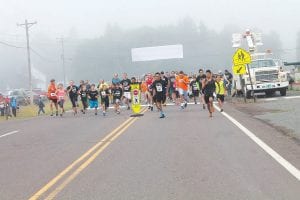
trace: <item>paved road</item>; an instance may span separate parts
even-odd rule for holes
[[[0,136],[15,130],[19,132],[0,138],[0,199],[27,199],[31,197],[42,199],[109,199],[220,199],[299,199],[300,193],[300,181],[223,115],[217,112],[213,119],[209,119],[207,112],[203,111],[199,105],[190,105],[187,110],[181,111],[177,107],[171,106],[166,108],[167,119],[158,119],[158,112],[146,112],[144,116],[138,119],[128,119],[129,112],[123,112],[119,117],[111,113],[106,117],[91,115],[74,117],[70,115],[63,119],[46,117],[16,122],[6,122],[0,124]],[[300,169],[300,148],[298,143],[278,137],[273,138],[274,130],[259,122],[246,120],[246,116],[227,105],[226,110],[242,123],[296,168]],[[83,154],[87,155],[78,160]],[[85,154],[92,147],[88,154]]]

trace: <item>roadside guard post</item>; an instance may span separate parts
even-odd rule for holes
[[[253,85],[250,71],[248,63],[249,65],[252,61],[250,53],[243,49],[239,48],[235,53],[233,56],[233,66],[232,71],[233,69],[234,74],[239,75],[243,75],[247,73],[247,69],[248,70],[249,78],[251,86],[252,93],[253,91]],[[256,101],[255,97],[253,94],[254,101]],[[247,68],[246,70],[246,66],[247,64]],[[245,93],[244,96],[246,95]]]
[[[137,117],[142,116],[144,115],[140,113],[141,109],[141,91],[140,84],[131,84],[131,89],[132,103],[131,101],[132,105],[132,109],[133,113],[131,116],[132,117]]]

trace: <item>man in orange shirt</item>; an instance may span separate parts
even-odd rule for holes
[[[51,116],[53,116],[53,103],[56,109],[56,116],[58,116],[58,99],[56,93],[57,89],[56,87],[55,80],[53,79],[51,79],[50,84],[48,87],[48,91],[47,95],[49,100],[50,100],[50,104]]]
[[[176,83],[180,97],[181,109],[183,109],[187,107],[188,95],[189,78],[185,75],[183,71],[180,71],[178,76],[176,78]]]

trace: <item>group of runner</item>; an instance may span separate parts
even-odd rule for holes
[[[81,111],[84,115],[89,106],[93,110],[96,116],[98,113],[98,103],[100,98],[103,116],[105,116],[111,102],[113,104],[115,113],[120,114],[121,110],[120,105],[126,105],[127,109],[130,110],[131,95],[131,89],[130,85],[137,83],[140,85],[141,92],[143,99],[147,105],[149,110],[153,111],[154,104],[160,113],[160,118],[165,118],[165,114],[163,108],[168,100],[176,105],[180,106],[180,110],[184,110],[187,106],[191,96],[196,105],[199,101],[202,105],[203,109],[207,109],[211,118],[214,111],[213,102],[215,97],[218,101],[222,113],[223,111],[223,107],[224,97],[226,93],[226,87],[223,78],[223,74],[214,74],[209,70],[203,71],[205,70],[200,69],[198,74],[196,75],[189,76],[182,71],[177,72],[173,71],[170,73],[158,72],[154,74],[150,73],[146,74],[141,80],[137,80],[134,76],[130,80],[125,72],[123,75],[122,80],[118,77],[118,74],[114,74],[111,83],[107,83],[102,79],[97,86],[94,84],[90,84],[89,81],[80,81],[80,85],[76,86],[72,80],[66,88],[61,84],[56,85],[55,80],[52,79],[48,88],[48,97],[50,101],[51,116],[56,115],[56,116],[65,114],[64,103],[67,95],[71,101],[74,115],[78,114],[79,100],[82,102]]]

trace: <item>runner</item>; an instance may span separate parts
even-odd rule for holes
[[[215,83],[216,89],[217,98],[219,107],[220,107],[220,111],[223,112],[223,105],[226,91],[226,87],[224,81],[222,79],[222,74],[218,74],[220,75],[217,75],[217,78]]]
[[[176,72],[172,71],[170,76],[169,79],[169,98],[173,101],[171,102],[176,103],[177,96],[176,95],[176,78],[175,73]]]
[[[65,97],[66,93],[64,87],[63,89],[63,84],[59,84],[56,93],[58,100],[58,104],[61,110],[61,112],[60,116],[62,117],[65,112],[64,107]]]
[[[198,84],[199,85],[200,101],[202,103],[203,107],[203,109],[207,108],[205,107],[205,103],[203,91],[202,82],[206,77],[206,76],[203,71],[203,69],[200,69],[199,71],[199,75],[197,76],[196,81]]]
[[[67,92],[70,100],[72,104],[72,108],[74,112],[74,117],[77,113],[78,101],[78,93],[79,89],[75,84],[74,86],[74,81],[70,81],[69,86],[67,88]]]
[[[115,112],[118,114],[120,114],[120,104],[122,96],[122,89],[121,89],[119,84],[117,84],[116,83],[115,88],[112,89],[113,101]]]
[[[165,118],[165,115],[163,111],[162,105],[166,96],[166,85],[167,85],[165,81],[161,79],[161,75],[158,71],[155,75],[155,80],[152,85],[153,93],[153,99],[155,103],[157,108],[160,112],[160,118]]]
[[[123,79],[120,83],[122,87],[123,93],[122,101],[125,101],[125,103],[127,106],[127,110],[130,110],[130,104],[129,106],[131,99],[131,90],[130,92],[131,88],[130,87],[131,81],[129,78],[128,80],[127,73],[124,73],[123,75]]]
[[[197,99],[199,96],[200,91],[199,86],[199,85],[196,80],[196,75],[193,75],[192,80],[190,83],[190,87],[192,91],[194,102],[196,105],[197,103]]]
[[[88,94],[89,90],[88,92],[86,85],[85,84],[81,85],[81,89],[80,87],[79,94],[81,99],[82,105],[82,109],[81,111],[84,115],[86,112],[87,107],[88,109]]]
[[[91,88],[89,92],[88,91],[88,96],[90,107],[90,108],[95,110],[95,115],[99,114],[97,113],[98,105],[98,98],[99,94],[97,90],[96,89],[95,84],[91,84]]]
[[[214,97],[214,93],[216,89],[215,84],[215,82],[212,77],[212,74],[210,70],[207,70],[206,73],[206,78],[202,80],[202,84],[203,88],[205,102],[207,105],[209,113],[209,117],[212,117],[212,113],[214,112],[213,101]]]
[[[147,85],[148,91],[145,93],[147,101],[148,109],[151,109],[149,110],[153,111],[153,91],[151,87],[153,83],[153,77],[151,73],[149,73],[148,75],[147,73],[145,80]]]
[[[100,91],[101,103],[102,108],[103,112],[103,116],[106,116],[106,112],[109,106],[109,97],[110,93],[108,88],[107,85],[104,85],[101,89]]]
[[[112,79],[112,84],[115,85],[120,84],[120,80],[121,81],[118,77],[118,76],[117,72],[116,75],[115,73]]]
[[[165,80],[166,85],[165,88],[166,96],[164,96],[163,102],[163,106],[166,106],[166,102],[168,95],[169,97],[169,92],[170,84],[168,76],[164,75],[164,71],[161,71],[161,78],[164,82]]]
[[[53,116],[54,115],[53,110],[53,105],[55,106],[56,112],[56,116],[58,116],[58,108],[57,99],[58,101],[56,93],[57,87],[56,89],[55,80],[53,79],[51,79],[50,84],[48,87],[48,91],[47,95],[49,100],[50,100],[50,104],[51,116]]]
[[[180,97],[180,101],[181,109],[183,109],[187,107],[188,95],[188,90],[189,80],[187,76],[185,75],[183,71],[180,71],[178,76],[176,78],[176,84],[178,88],[178,90]]]

